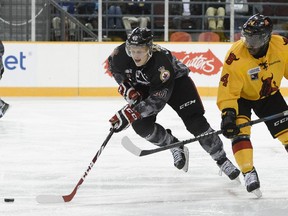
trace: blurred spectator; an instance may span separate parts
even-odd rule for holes
[[[76,4],[76,11],[78,20],[84,25],[92,31],[98,28],[98,0],[81,0],[77,3]]]
[[[172,3],[171,7],[171,11],[169,11],[171,15],[180,15],[173,18],[173,24],[176,29],[182,29],[182,23],[187,20],[191,20],[190,14],[191,16],[190,5],[190,0],[176,0],[172,2],[179,2],[179,3]],[[183,3],[179,4],[181,2]]]
[[[213,31],[217,29],[218,30],[223,30],[224,28],[224,24],[225,8],[225,4],[217,4],[210,3],[206,5],[206,15],[208,18],[208,29],[212,30]],[[214,2],[221,3],[221,0],[209,0],[209,2]]]
[[[180,15],[173,18],[173,24],[176,29],[200,29],[201,27],[201,18],[200,20],[196,18],[190,16],[193,15],[198,15],[202,14],[201,11],[201,4],[190,4],[191,0],[173,0],[171,4],[171,10],[169,11],[171,15]],[[182,2],[182,4],[177,3],[173,4],[173,2]]]
[[[74,40],[75,38],[75,34],[76,24],[74,23],[65,16],[65,40]],[[52,26],[54,30],[54,36],[56,41],[60,41],[61,39],[61,21],[60,14],[57,14],[52,20]],[[62,9],[70,14],[74,14],[75,8],[75,6],[73,2],[69,0],[65,0],[67,1],[59,1],[58,3],[62,8]]]
[[[287,34],[288,28],[288,20],[287,16],[288,10],[288,1],[286,0],[275,0],[272,2],[267,0],[263,0],[264,3],[272,3],[274,4],[267,4],[263,5],[263,13],[265,16],[269,16],[273,21],[274,27],[273,26],[274,31],[283,36],[288,37],[288,32]],[[276,4],[279,3],[279,5],[274,5],[275,2]]]
[[[148,3],[144,0],[127,0],[124,2],[127,2],[126,8],[125,15],[122,19],[123,19],[123,22],[127,35],[131,33],[132,29],[132,24],[135,24],[141,28],[144,28],[148,26],[148,22],[150,22],[151,8],[151,3]]]
[[[118,1],[119,3],[113,3],[108,4],[108,12],[109,16],[108,21],[108,28],[111,29],[121,29],[123,28],[122,21],[122,11],[121,6],[123,6],[119,4],[120,2],[123,2],[123,0],[118,0]]]
[[[191,15],[190,6],[190,0],[182,0],[183,4],[183,11],[182,15],[185,16],[190,16]]]
[[[249,9],[248,15],[252,15],[251,16],[257,13],[263,14],[263,7],[264,9],[262,2],[263,4],[263,0],[247,0]]]
[[[248,0],[235,0],[234,5],[234,17],[235,15],[234,24],[234,28],[236,33],[241,31],[243,24],[247,21],[247,17],[245,16],[251,16],[255,13],[252,12],[252,8],[250,6],[250,11],[249,9]],[[226,0],[226,15],[230,15],[230,11],[231,11],[230,5],[231,1],[230,0]],[[227,23],[230,26],[230,18],[228,18]],[[259,5],[258,5],[256,10],[261,10],[261,6],[259,9]],[[230,29],[230,27],[228,28]]]

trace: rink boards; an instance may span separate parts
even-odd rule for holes
[[[3,59],[5,72],[0,83],[0,96],[89,96],[101,96],[105,97],[114,96],[118,96],[116,83],[107,70],[107,58],[120,43],[79,42],[63,42],[59,43],[51,42],[4,42],[5,52]],[[232,43],[158,43],[162,46],[172,51],[174,55],[189,67],[191,71],[190,75],[197,86],[201,96],[216,96],[218,83],[226,53],[230,47]],[[288,94],[288,86],[287,82],[282,82],[282,91],[286,97]]]

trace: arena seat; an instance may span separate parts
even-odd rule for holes
[[[185,32],[175,32],[171,34],[170,39],[171,42],[190,42],[192,41],[192,37],[189,33]]]
[[[199,42],[220,42],[220,37],[217,33],[213,32],[203,32],[199,34],[198,39]]]

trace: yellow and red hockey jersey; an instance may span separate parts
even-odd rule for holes
[[[238,114],[238,106],[237,101],[240,97],[249,100],[257,100],[262,99],[277,92],[280,87],[282,78],[284,77],[288,80],[288,39],[277,35],[272,35],[267,53],[264,57],[257,59],[250,55],[245,45],[243,40],[236,41],[229,50],[226,56],[219,84],[217,100],[217,104],[220,110],[227,108],[234,108]]]

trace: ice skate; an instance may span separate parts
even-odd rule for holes
[[[170,150],[172,153],[174,160],[174,166],[180,170],[182,169],[185,172],[187,172],[189,167],[189,151],[187,147],[183,146],[179,147],[178,147],[170,149]],[[179,140],[178,139],[174,137],[173,139],[173,143],[179,142]],[[168,134],[172,135],[171,130],[169,129],[167,129]]]
[[[8,109],[9,108],[9,104],[6,103],[2,100],[0,100],[0,118],[2,118]]]
[[[218,167],[219,165],[220,171],[220,175],[222,175],[222,172],[226,174],[231,180],[235,180],[239,182],[240,184],[239,174],[240,176],[240,171],[237,167],[236,168],[233,164],[229,159],[226,159],[221,165],[217,163]]]
[[[244,174],[245,185],[248,192],[252,192],[253,193],[259,198],[262,196],[262,192],[260,190],[260,183],[257,172],[256,171],[254,167],[251,171]]]
[[[188,170],[189,160],[189,151],[187,147],[183,146],[183,147],[172,148],[171,150],[174,160],[174,166],[179,169],[181,170],[181,169],[185,172],[189,171]]]

